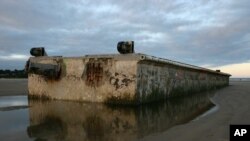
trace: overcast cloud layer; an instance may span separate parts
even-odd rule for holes
[[[112,53],[117,53],[116,48],[117,42],[123,40],[135,40],[135,51],[138,52],[201,66],[213,67],[237,63],[249,62],[250,58],[250,1],[246,0],[202,0],[198,1],[172,0],[160,0],[144,1],[126,0],[122,1],[112,0],[101,0],[103,1],[86,0],[82,1],[78,0],[0,0],[0,69],[6,69],[23,68],[31,47],[38,46],[45,46],[49,55],[80,56],[87,54]]]

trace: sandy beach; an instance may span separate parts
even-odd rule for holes
[[[250,124],[250,82],[231,82],[229,87],[224,88],[217,91],[215,95],[212,99],[219,107],[219,109],[213,113],[198,120],[189,122],[189,123],[176,126],[164,132],[148,136],[142,139],[144,141],[152,141],[150,140],[159,141],[200,141],[229,141],[229,124]]]
[[[0,96],[6,96],[23,95],[27,95],[28,93],[27,86],[28,80],[26,79],[0,79]]]

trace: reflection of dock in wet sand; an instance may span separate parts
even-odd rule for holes
[[[179,99],[176,98],[168,101],[135,107],[115,107],[101,104],[85,103],[78,103],[62,101],[45,101],[31,100],[29,101],[30,111],[30,125],[27,130],[30,137],[32,138],[50,140],[103,140],[133,140],[153,133],[162,132],[175,125],[187,122],[193,119],[213,106],[207,94],[197,94]]]

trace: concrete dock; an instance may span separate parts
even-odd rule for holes
[[[179,62],[147,55],[131,53],[129,54],[93,55],[88,55],[81,57],[51,57],[47,56],[31,57],[29,60],[27,70],[29,74],[28,82],[29,98],[37,98],[50,99],[67,100],[110,103],[123,104],[138,104],[161,100],[171,97],[181,96],[193,93],[201,92],[228,86],[230,74],[225,73],[183,63]]]

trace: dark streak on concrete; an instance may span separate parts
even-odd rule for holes
[[[103,67],[101,63],[99,62],[90,62],[86,64],[86,85],[89,86],[93,87],[98,86],[100,86],[101,82],[101,81],[103,78]]]

